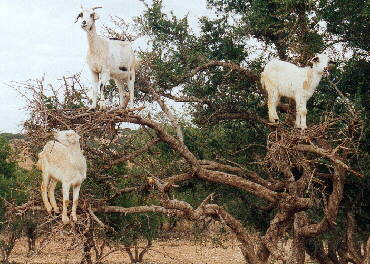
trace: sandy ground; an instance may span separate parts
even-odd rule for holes
[[[198,242],[173,238],[165,241],[157,240],[153,242],[153,246],[145,255],[143,263],[148,264],[243,264],[243,257],[237,244],[233,239],[226,242],[221,246],[211,242]],[[74,249],[70,248],[71,242],[65,240],[48,242],[41,246],[37,252],[27,256],[27,243],[26,239],[22,239],[17,243],[11,256],[11,261],[18,263],[28,263],[61,264],[78,263],[82,256],[80,247]],[[128,255],[123,251],[118,251],[111,254],[104,259],[103,263],[115,263],[126,264],[130,263]],[[40,242],[38,242],[38,247]]]

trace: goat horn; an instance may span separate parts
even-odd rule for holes
[[[82,18],[82,13],[78,13],[80,14],[76,17],[76,19],[74,23],[76,23],[81,16]]]
[[[103,7],[101,6],[96,6],[98,7],[93,7],[92,10],[99,9]]]

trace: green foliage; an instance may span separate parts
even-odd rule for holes
[[[26,200],[27,196],[27,192],[19,192],[18,187],[27,181],[28,176],[28,172],[18,167],[14,159],[14,154],[7,140],[0,136],[0,199],[0,221],[4,221],[5,211],[5,204],[4,200],[18,204]]]
[[[168,44],[172,43],[176,44],[180,44],[184,42],[188,36],[188,24],[187,17],[181,18],[183,19],[178,19],[175,15],[171,13],[169,19],[167,15],[162,12],[163,4],[162,0],[154,0],[152,6],[147,5],[147,9],[144,13],[143,17],[140,19],[142,30],[146,31],[148,35],[155,36],[155,42],[153,42],[153,48],[157,48],[160,47],[160,44],[166,43]]]
[[[21,191],[24,184],[30,183],[28,181],[29,173],[18,167],[14,158],[14,154],[7,140],[2,136],[0,136],[0,230],[1,234],[0,243],[0,249],[2,257],[2,263],[8,263],[8,259],[12,251],[17,240],[23,235],[25,230],[27,227],[27,223],[23,217],[19,217],[12,219],[8,219],[8,216],[5,215],[7,206],[10,204],[18,205],[26,201],[28,194],[25,188],[23,193]]]
[[[223,18],[219,18],[212,20],[206,17],[202,17],[200,20],[201,35],[199,41],[199,45],[203,47],[203,53],[207,53],[210,58],[218,60],[228,60],[232,61],[239,62],[243,61],[247,55],[244,49],[244,43],[239,39],[235,37],[237,33],[227,22],[227,20]],[[244,37],[240,33],[238,37]]]
[[[365,51],[370,51],[370,40],[368,34],[370,26],[370,5],[368,0],[358,0],[352,1],[334,0],[330,1],[324,0],[319,0],[320,9],[319,13],[321,18],[327,22],[327,28],[328,32],[340,37],[341,41],[352,47],[362,49]]]
[[[16,168],[16,163],[12,159],[11,152],[11,148],[10,146],[4,137],[0,136],[0,176],[5,178],[9,178],[13,176],[15,172]]]
[[[161,220],[164,217],[160,214],[150,213],[144,213],[140,214],[129,214],[124,217],[120,214],[111,214],[103,216],[104,221],[112,228],[106,234],[109,238],[124,244],[125,245],[132,245],[138,243],[138,239],[145,239],[151,242],[158,234],[158,230]],[[131,207],[148,204],[151,205],[155,201],[146,200],[146,198],[139,194],[132,194],[123,195],[113,201],[112,204],[113,205],[124,207]]]
[[[55,109],[57,108],[58,100],[56,96],[44,96],[43,100],[45,105],[48,109]]]
[[[274,44],[280,58],[286,58],[288,50],[299,53],[306,59],[311,55],[322,50],[324,44],[322,38],[315,29],[318,21],[314,13],[317,9],[317,5],[315,1],[290,0],[237,0],[233,1],[217,0],[208,0],[208,6],[215,9],[217,13],[225,18],[230,16],[238,18],[235,27],[236,31],[245,36],[252,36],[267,44]],[[312,14],[311,18],[307,18],[307,14]]]
[[[10,255],[18,239],[21,238],[22,234],[23,234],[24,222],[22,218],[18,218],[1,225],[1,228],[2,236],[0,239],[0,250],[2,258],[1,263],[7,264],[10,263],[9,260]]]
[[[15,134],[11,133],[0,133],[0,137],[2,137],[7,140],[9,141],[15,139],[23,139],[26,137],[23,134],[19,133]]]

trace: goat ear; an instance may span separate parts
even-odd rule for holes
[[[97,20],[101,17],[96,13],[94,11],[93,16],[94,14],[93,19],[96,20]]]
[[[315,62],[319,62],[319,57],[315,56],[317,57],[315,57],[310,61]]]
[[[75,22],[73,23],[76,23],[80,17],[81,19],[83,15],[82,12],[81,13],[80,12],[76,18]]]
[[[80,139],[80,138],[79,134],[74,131],[72,131],[74,132],[69,135],[72,136],[75,138]]]
[[[70,140],[71,143],[74,143],[79,141],[80,137],[77,133],[75,133],[71,135]]]
[[[54,138],[57,136],[60,131],[59,129],[52,129],[51,131]]]

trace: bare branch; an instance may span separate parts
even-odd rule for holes
[[[353,103],[338,89],[337,84],[329,80],[329,82],[331,85],[336,91],[340,96],[345,104],[352,115],[353,116],[355,116],[355,108]]]
[[[317,147],[313,145],[306,145],[300,144],[294,147],[294,148],[300,151],[315,153],[320,155],[329,159],[336,164],[355,175],[363,179],[364,175],[354,170],[347,165],[342,161],[335,155],[324,149]]]
[[[246,176],[250,178],[256,182],[257,183],[271,190],[277,191],[280,190],[286,186],[287,185],[282,182],[277,180],[274,180],[273,182],[266,180],[259,176],[256,172],[247,170],[246,168],[232,167],[234,166],[227,165],[212,161],[206,160],[201,160],[200,163],[204,169],[208,170],[212,170],[225,171],[230,172],[239,176],[245,177]]]
[[[90,206],[88,209],[88,210],[93,219],[102,227],[104,228],[106,227],[104,223],[96,216]]]
[[[144,213],[148,212],[161,213],[167,215],[182,217],[184,216],[184,212],[182,212],[178,210],[172,209],[168,209],[161,206],[158,206],[153,205],[149,206],[143,206],[131,207],[127,208],[116,206],[104,206],[93,209],[94,212],[115,213],[131,214],[136,213]]]

